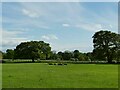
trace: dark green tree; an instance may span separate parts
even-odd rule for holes
[[[50,59],[55,60],[57,60],[58,56],[56,52],[57,51],[51,51],[50,58]]]
[[[4,52],[0,51],[0,59],[4,58],[3,57],[3,53]]]
[[[58,59],[59,57],[61,61],[63,58],[63,53],[61,51],[57,53],[58,55]]]
[[[75,59],[79,59],[80,54],[79,50],[74,50],[73,55],[74,53],[74,57]]]
[[[14,50],[10,49],[7,49],[5,54],[4,52],[3,54],[3,58],[6,59],[14,59]]]
[[[15,52],[15,58],[24,59],[32,59],[32,61],[33,63],[35,59],[41,58],[41,54],[43,58],[43,54],[46,55],[46,59],[49,58],[49,55],[51,51],[51,48],[48,43],[46,43],[43,41],[31,41],[29,42],[22,42],[21,44],[17,45],[16,49],[14,50]]]
[[[65,51],[63,54],[63,60],[69,60],[73,57],[73,53],[69,51]]]
[[[94,48],[93,52],[97,59],[101,59],[109,61],[108,62],[108,63],[112,63],[112,61],[114,57],[115,52],[117,52],[120,48],[120,35],[112,32],[110,31],[105,31],[101,30],[101,31],[96,32],[93,37]]]
[[[87,56],[89,61],[94,61],[95,59],[94,54],[93,56],[93,52],[87,52],[86,55]]]

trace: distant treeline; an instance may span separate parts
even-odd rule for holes
[[[78,50],[70,51],[66,51],[62,52],[62,51],[57,52],[55,51],[51,51],[51,48],[49,43],[45,43],[44,41],[37,41],[23,42],[16,46],[17,47],[13,50],[11,49],[7,49],[5,53],[1,52],[2,54],[3,59],[10,59],[14,60],[19,59],[31,59],[33,63],[36,60],[61,60],[78,61],[107,61],[108,63],[119,62],[120,62],[120,34],[114,33],[110,31],[104,31],[102,30],[95,33],[92,38],[93,38],[93,42],[94,48],[92,52],[83,53]]]

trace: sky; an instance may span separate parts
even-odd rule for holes
[[[93,36],[95,32],[102,30],[107,30],[118,33],[118,3],[116,2],[2,2],[1,4],[0,2],[0,7],[2,7],[2,10],[0,10],[0,17],[2,20],[0,19],[0,22],[2,22],[2,24],[0,27],[0,33],[2,33],[1,39],[0,42],[2,43],[2,47],[0,47],[1,50],[4,51],[7,49],[15,49],[16,45],[20,44],[21,42],[32,41],[36,40],[39,41],[46,41],[44,42],[49,43],[52,48],[52,50],[59,51],[63,51],[68,50],[72,51],[77,49],[81,51],[82,52],[91,52],[93,49],[93,42],[92,36]]]

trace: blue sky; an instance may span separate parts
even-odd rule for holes
[[[1,32],[2,30],[2,49],[4,52],[7,48],[12,49],[14,49],[16,45],[20,44],[20,42],[35,40],[42,40],[51,44],[52,50],[58,51],[73,50],[77,49],[83,52],[87,52],[92,51],[93,48],[92,37],[96,31],[103,30],[109,30],[117,33],[118,31],[118,3],[116,2],[65,2],[17,2],[3,2],[2,5],[2,17],[2,27]]]

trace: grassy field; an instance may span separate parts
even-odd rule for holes
[[[116,65],[91,64],[69,64],[65,66],[51,65],[49,65],[45,63],[24,63],[20,64],[3,64],[2,67],[3,68],[2,83],[3,88],[117,88],[118,86],[118,66]]]
[[[2,64],[0,62],[0,90],[2,90]]]
[[[0,51],[0,59],[2,59],[2,53]]]

